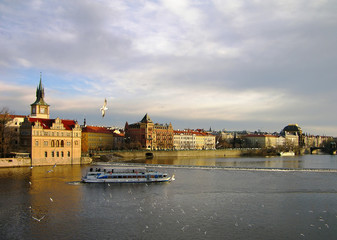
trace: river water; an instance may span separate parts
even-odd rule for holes
[[[78,181],[86,170],[86,166],[67,166],[23,168],[0,168],[0,239],[7,239],[335,239],[337,235],[337,156],[323,155],[306,155],[301,157],[245,158],[188,158],[158,159],[138,161],[138,164],[156,164],[152,167],[175,175],[176,180],[170,183],[142,184],[83,184]]]

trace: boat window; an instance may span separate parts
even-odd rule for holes
[[[93,170],[93,168],[90,168],[90,172],[94,171]]]

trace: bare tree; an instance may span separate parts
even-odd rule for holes
[[[12,113],[10,113],[9,109],[5,107],[3,107],[0,112],[0,156],[2,157],[6,157],[10,152],[13,148],[17,139],[17,135],[18,135],[15,131],[15,129],[11,127],[10,126],[11,121],[13,120]]]

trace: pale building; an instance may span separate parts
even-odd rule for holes
[[[197,143],[197,139],[196,135],[193,131],[187,130],[183,131],[175,130],[174,133],[174,149],[179,150],[196,149]]]
[[[189,149],[193,150],[210,149],[215,149],[216,137],[216,136],[201,130],[185,130],[181,131],[177,130],[178,131],[174,131],[174,149],[179,150],[185,150]]]
[[[59,118],[53,119],[29,118],[26,117],[21,127],[21,146],[23,151],[30,153],[32,164],[33,166],[40,165],[67,164],[81,164],[81,129],[78,123],[72,120],[63,120]]]
[[[266,134],[250,134],[243,137],[245,139],[247,148],[248,147],[257,148],[266,148],[273,147],[284,146],[285,142],[285,138],[281,136],[272,135]]]
[[[73,120],[64,120],[59,118],[53,119],[49,119],[49,105],[44,100],[44,89],[42,86],[42,82],[40,77],[40,83],[36,91],[36,101],[31,106],[31,113],[30,117],[25,117],[20,128],[20,151],[23,152],[29,153],[31,158],[31,165],[35,166],[39,165],[70,164],[81,164],[81,129],[79,124]]]

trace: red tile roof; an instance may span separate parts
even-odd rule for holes
[[[194,135],[203,136],[213,136],[212,134],[205,132],[201,131],[189,130],[174,130],[174,134],[178,134],[191,135],[196,134]]]
[[[39,122],[43,128],[44,129],[50,129],[55,121],[55,119],[50,119],[32,118],[28,118],[29,122],[33,123],[31,124],[36,124],[34,123]],[[76,121],[72,120],[65,120],[61,119],[61,121],[64,126],[66,130],[71,130],[75,127],[76,123]]]
[[[95,133],[101,133],[112,134],[113,132],[113,130],[108,129],[105,127],[88,126],[87,126],[83,128],[82,131],[82,132]]]

